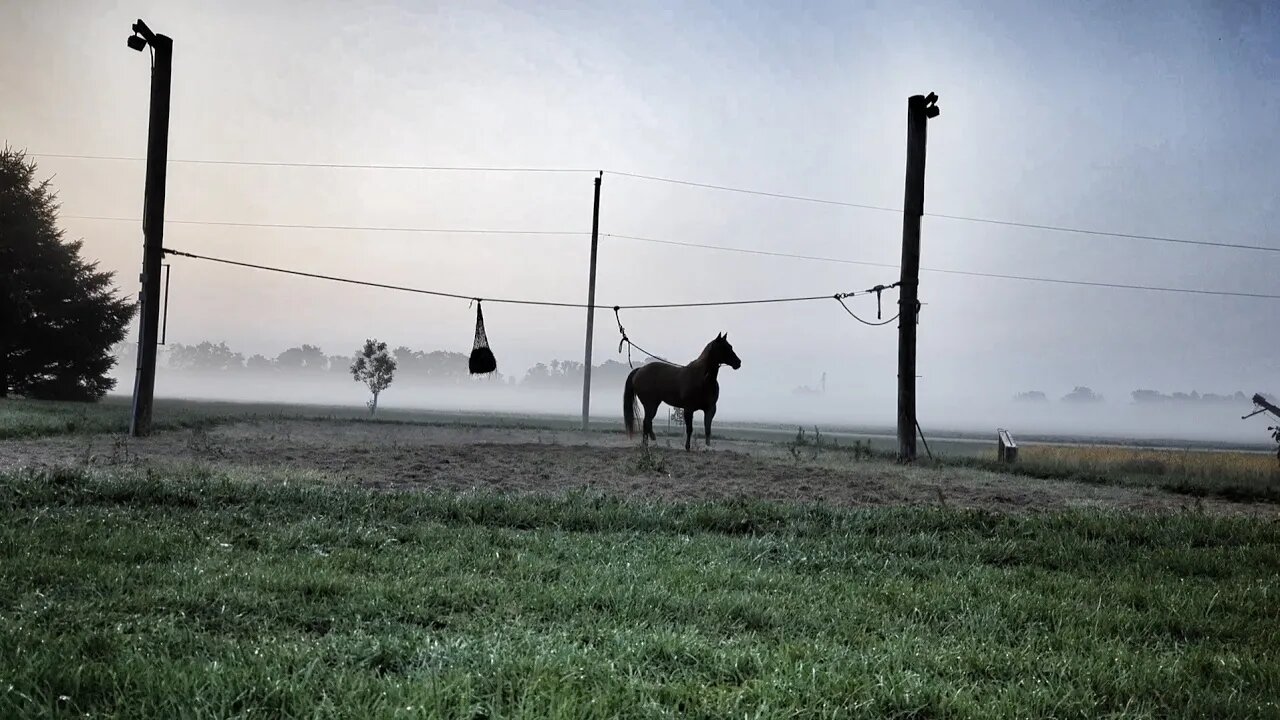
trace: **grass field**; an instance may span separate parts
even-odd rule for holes
[[[975,467],[1036,478],[1069,480],[1078,482],[1159,488],[1194,496],[1214,496],[1240,500],[1280,502],[1280,463],[1274,455],[1259,452],[1133,448],[1114,445],[1074,445],[1024,444],[1016,465],[1001,465],[994,461],[994,445],[956,438],[935,440],[940,466]],[[116,433],[128,431],[129,399],[115,397],[95,404],[0,400],[0,440],[44,437],[63,434]],[[155,426],[157,430],[205,428],[232,421],[294,418],[369,421],[363,408],[314,405],[261,404],[163,399],[157,402]],[[797,457],[892,457],[894,442],[879,438],[817,433],[806,431],[801,442],[787,434],[750,427],[719,431],[717,436],[792,447]],[[372,422],[438,425],[455,424],[497,427],[570,429],[578,426],[573,418],[386,409]],[[618,428],[607,425],[596,432],[618,432]]]
[[[228,422],[266,420],[286,418],[433,424],[470,423],[498,427],[578,427],[578,421],[566,417],[507,414],[488,414],[380,408],[376,419],[371,421],[367,409],[353,406],[315,405],[270,403],[222,402],[165,398],[156,400],[153,418],[153,431],[209,427]],[[0,399],[0,440],[36,438],[63,435],[128,432],[131,413],[130,398],[113,396],[96,403],[40,401],[21,399]]]
[[[67,434],[128,432],[131,412],[130,401],[125,398],[110,398],[96,403],[63,402],[14,399],[0,399],[0,440],[42,437]],[[164,411],[158,412],[154,426],[158,430],[205,426],[212,424],[231,416],[243,416],[248,414],[246,406],[227,403],[215,403],[166,400],[158,404]]]
[[[962,457],[949,459],[945,462],[978,466],[1037,478],[1074,480],[1078,482],[1153,487],[1196,496],[1216,496],[1240,500],[1280,502],[1280,462],[1274,454],[1194,450],[1164,450],[1098,446],[1027,445],[1020,448],[1017,462],[1012,465],[1001,465],[992,460],[975,460]]]
[[[536,498],[374,492],[324,486],[298,474],[225,473],[194,466],[165,476],[143,469],[9,472],[0,476],[0,717],[716,717],[1277,717],[1280,527],[1272,521],[1190,515],[1163,517],[1089,513],[1018,516],[936,509],[850,511],[753,503],[637,504],[588,495]]]

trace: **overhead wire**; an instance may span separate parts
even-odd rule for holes
[[[1201,246],[1280,253],[1280,247],[1186,239],[1163,236],[1097,230],[1059,225],[1041,224],[962,215],[926,212],[923,216],[958,221],[987,224],[1057,232]],[[603,171],[610,174],[665,183],[781,199],[894,213],[904,212],[901,208],[850,202],[821,198],[683,180],[679,179],[619,171]]]
[[[899,318],[900,313],[896,314],[887,320],[874,322],[863,319],[857,315],[847,306],[842,298],[836,298],[844,310],[855,320],[865,325],[875,327],[887,325],[893,322]]]
[[[679,246],[754,255],[846,264],[897,269],[899,266],[895,264],[853,260],[840,258],[789,253],[694,242],[670,240],[630,235],[607,233],[600,233],[601,237],[675,246]]]
[[[362,280],[247,262],[165,248],[165,254],[239,267],[336,282],[461,300],[520,305],[577,308],[629,310],[666,309],[788,303],[858,297],[875,291],[869,290],[810,296],[801,296],[739,300],[677,303],[615,305],[576,303],[469,295]]]
[[[933,213],[925,213],[925,216],[952,220],[1049,231],[1105,237],[1133,239],[1168,243],[1269,252],[1280,252],[1280,247],[1276,247],[1178,238],[1163,236],[1147,235],[1086,229],[1064,226],[1040,224],[976,217]]]
[[[922,267],[920,272],[926,272],[974,277],[1014,280],[1079,286],[1175,293],[1216,296],[1280,300],[1280,294],[1257,293],[1237,291],[1209,290],[1160,286],[1074,280],[1007,274],[966,271]]]
[[[166,219],[166,223],[182,225],[197,225],[278,229],[295,229],[442,234],[457,234],[586,237],[592,233],[584,231],[556,230],[445,228],[268,223]],[[1280,299],[1280,294],[1214,290],[1067,279],[926,267],[921,267],[921,272],[973,277],[1078,286],[1158,292],[1263,299]],[[900,268],[897,264],[735,247],[731,246],[612,233],[600,233],[599,237],[754,255],[892,269]],[[132,218],[86,215],[63,215],[70,219],[141,222]],[[815,296],[801,299],[822,299],[830,296]]]
[[[562,167],[467,166],[258,161],[169,158],[170,163],[239,166],[325,168],[382,170],[488,172],[543,173],[603,173],[644,180],[742,194],[883,212],[901,213],[901,208],[716,184],[625,171]],[[1229,249],[1280,253],[1280,247],[1179,238],[1168,236],[1090,229],[1063,225],[1043,224],[966,215],[938,213],[924,213],[926,217],[1054,232]],[[49,153],[27,153],[34,157],[115,161],[145,161],[138,157]]]
[[[285,229],[328,230],[335,231],[451,234],[518,235],[569,236],[589,236],[591,232],[583,231],[553,230],[443,228],[407,226],[370,226],[250,222],[171,219],[166,218],[165,224],[204,226]],[[68,219],[132,222],[142,222],[137,219],[124,217],[85,215],[63,215]]]
[[[583,168],[548,167],[420,165],[345,163],[273,161],[218,160],[213,159],[168,158],[169,163],[178,164],[271,167],[323,168],[338,169],[481,172],[548,173],[595,173],[599,171]],[[44,153],[25,153],[34,157],[87,160],[145,162],[145,158],[124,156]]]
[[[1148,291],[1270,299],[1280,299],[1280,294],[1274,294],[1194,289],[1146,285],[1076,280],[938,268],[922,267],[921,272],[1021,281]],[[605,237],[643,242],[756,255],[894,269],[900,268],[899,264],[855,260],[823,256],[817,256],[741,248],[730,246],[671,240],[607,233],[601,233],[601,237]]]
[[[805,196],[757,190],[664,177],[614,170],[605,170],[604,173],[614,175],[659,182],[736,193],[821,204],[870,210],[899,213],[903,210],[889,207]]]

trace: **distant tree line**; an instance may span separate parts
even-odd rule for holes
[[[1178,392],[1167,394],[1155,390],[1139,389],[1129,393],[1133,404],[1144,405],[1167,403],[1230,404],[1234,405],[1249,404],[1251,396],[1241,391],[1230,394],[1200,393],[1194,390],[1188,393]],[[1086,386],[1078,386],[1071,392],[1061,398],[1061,402],[1074,403],[1088,403],[1103,402],[1103,397]],[[1014,399],[1019,402],[1034,403],[1050,402],[1048,396],[1042,391],[1019,392]],[[1271,396],[1264,393],[1263,396],[1271,400]]]
[[[1061,398],[1061,402],[1072,403],[1086,403],[1101,402],[1104,398],[1087,386],[1077,386],[1072,391]],[[1035,390],[1018,393],[1014,398],[1017,402],[1036,403],[1044,403],[1049,402],[1049,398],[1044,391]]]
[[[247,356],[233,350],[224,342],[205,341],[192,345],[171,343],[162,348],[163,367],[177,371],[210,375],[238,375],[248,377],[272,377],[286,375],[297,377],[350,377],[353,357],[339,354],[328,355],[318,346],[307,344],[287,349],[273,357],[257,354]],[[476,382],[547,389],[580,388],[583,380],[584,363],[565,360],[554,360],[534,365],[521,376],[507,376],[498,371],[489,376],[475,377],[468,372],[468,354],[441,350],[425,351],[399,346],[390,352],[396,366],[395,377],[401,383],[432,385],[457,385]],[[622,384],[631,369],[627,364],[610,360],[593,368],[593,382]],[[136,343],[121,342],[113,350],[121,369],[127,371],[136,364]]]

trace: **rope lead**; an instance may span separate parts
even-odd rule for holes
[[[670,361],[649,352],[643,348],[637,345],[628,337],[624,327],[620,320],[620,306],[614,306],[615,317],[621,337],[618,348],[620,354],[625,344],[627,348],[628,366],[634,369],[631,353],[631,348],[634,348],[650,358],[669,364],[675,364]]]

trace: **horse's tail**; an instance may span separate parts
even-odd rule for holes
[[[623,413],[626,431],[629,438],[633,436],[636,422],[636,394],[634,384],[634,378],[639,368],[631,370],[625,381],[623,397]]]

